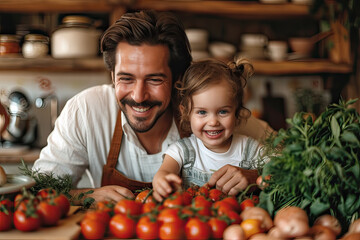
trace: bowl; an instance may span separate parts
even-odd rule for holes
[[[216,58],[232,58],[234,55],[236,51],[236,47],[233,45],[229,43],[223,42],[212,42],[209,46],[209,50],[212,56]]]
[[[293,52],[294,52],[300,55],[310,57],[314,48],[314,44],[311,38],[289,38],[289,44]]]

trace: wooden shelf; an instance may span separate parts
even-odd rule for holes
[[[281,19],[290,18],[310,17],[309,10],[309,6],[289,3],[281,4],[263,4],[258,2],[234,1],[176,1],[170,0],[166,1],[156,0],[137,0],[134,5],[127,6],[136,9],[153,9],[159,11],[179,11],[191,13],[211,14],[235,17],[237,18],[248,19],[281,18]]]
[[[87,71],[85,72],[94,71],[92,72],[106,71],[103,60],[102,58],[82,59],[56,59],[49,57],[45,58],[29,59],[18,57],[2,57],[0,60],[0,71],[41,71],[66,72]],[[263,60],[256,60],[252,61],[256,74],[269,75],[313,74],[332,73],[348,74],[352,72],[352,68],[351,65],[343,64],[336,64],[324,59],[310,59],[305,61],[291,61],[275,62]]]
[[[104,63],[102,58],[76,59],[55,59],[51,57],[39,58],[30,59],[18,56],[16,57],[0,57],[0,71],[40,71],[63,72],[80,72],[84,71],[89,72],[102,72],[106,71]]]
[[[21,162],[21,158],[26,163],[32,163],[39,158],[39,156],[41,149],[37,149],[37,148],[27,150],[20,153],[11,153],[7,153],[10,151],[6,151],[5,153],[0,149],[0,163],[3,164],[11,163],[16,164]]]

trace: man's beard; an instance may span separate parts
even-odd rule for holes
[[[168,108],[164,110],[157,113],[154,119],[150,124],[146,125],[144,122],[148,120],[147,118],[139,117],[134,117],[135,121],[131,122],[129,119],[127,111],[125,106],[127,105],[130,107],[148,107],[153,108],[151,107],[157,106],[161,107],[162,106],[162,102],[156,101],[146,101],[141,103],[137,103],[134,101],[130,99],[125,99],[121,100],[119,105],[121,110],[124,114],[127,121],[131,128],[136,132],[143,133],[148,131],[151,130],[161,116],[166,112]]]

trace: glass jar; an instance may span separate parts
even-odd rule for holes
[[[25,58],[35,58],[42,57],[47,55],[49,50],[49,38],[46,36],[39,34],[27,34],[24,39],[24,42],[22,48],[22,53]]]
[[[20,52],[20,48],[19,41],[16,35],[11,35],[1,34],[0,37],[0,55],[16,54]]]
[[[97,56],[98,52],[99,38],[101,33],[92,25],[92,21],[90,18],[83,16],[66,16],[62,21],[63,24],[57,29],[53,33],[51,39],[51,53],[54,58],[78,58],[93,57]]]

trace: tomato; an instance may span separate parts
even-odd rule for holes
[[[35,213],[29,216],[25,212],[20,210],[16,210],[14,214],[14,224],[15,228],[21,231],[34,231],[40,228],[42,223],[39,215]]]
[[[60,208],[61,212],[61,217],[66,217],[70,209],[70,202],[68,198],[63,194],[60,194],[54,198],[54,201],[56,205]]]
[[[160,224],[168,222],[177,222],[177,221],[181,222],[184,221],[180,218],[179,213],[180,215],[180,209],[178,208],[164,208],[164,209],[160,211],[157,217],[157,219],[160,223]]]
[[[163,201],[163,206],[166,208],[170,208],[180,206],[184,205],[183,204],[182,197],[180,192],[175,192]]]
[[[106,229],[106,224],[98,221],[94,219],[86,218],[84,218],[81,222],[80,227],[81,225],[81,232],[85,239],[103,239],[105,235]]]
[[[217,215],[223,215],[230,211],[235,211],[233,205],[225,201],[220,200],[213,203],[212,208],[213,208]]]
[[[62,214],[61,210],[59,206],[55,205],[55,203],[52,203],[48,200],[42,200],[37,206],[37,211],[41,218],[44,225],[45,226],[53,226],[57,224],[60,219]]]
[[[250,199],[254,202],[254,203],[256,206],[259,202],[259,196],[257,195],[252,195]]]
[[[242,212],[243,211],[248,208],[252,207],[256,206],[255,205],[252,199],[247,199],[243,200],[240,204],[240,208]]]
[[[148,189],[146,189],[142,191],[136,196],[135,201],[142,203],[151,202],[157,203],[157,202],[150,192],[152,190]]]
[[[210,225],[206,222],[203,221],[198,218],[194,217],[189,219],[185,226],[185,231],[186,239],[198,239],[196,240],[203,239],[209,239],[211,236],[211,230],[212,232]]]
[[[245,235],[245,239],[247,239],[254,235],[258,233],[261,233],[265,231],[265,230],[266,229],[262,228],[262,224],[261,220],[257,219],[245,219],[247,220],[243,220],[240,225],[241,226],[243,230]]]
[[[0,203],[0,208],[2,205],[5,206],[8,211],[14,212],[14,205],[13,201],[10,201],[12,200],[6,198],[6,199],[1,200]]]
[[[10,211],[6,211],[8,212],[6,213],[0,210],[0,231],[7,231],[11,229],[12,227],[12,218],[13,220],[12,213]]]
[[[193,197],[195,197],[197,191],[199,187],[200,186],[192,186],[194,187],[190,187],[185,191],[187,192]]]
[[[198,214],[205,216],[211,216],[211,210],[212,204],[213,204],[211,200],[207,200],[207,198],[203,195],[197,195],[193,200],[193,207],[198,210]]]
[[[183,221],[177,221],[173,222],[165,222],[160,225],[159,232],[159,239],[173,240],[174,239],[181,240],[185,239],[184,226],[184,225]]]
[[[195,196],[197,196],[201,195],[207,197],[205,198],[209,197],[209,187],[207,185],[203,185],[205,186],[202,186],[196,191]]]
[[[45,188],[47,189],[42,189],[38,191],[37,196],[38,196],[42,199],[46,199],[50,197],[51,196],[55,196],[57,194],[56,190],[55,190],[51,188]]]
[[[111,219],[109,224],[109,228],[111,233],[118,238],[123,239],[129,238],[133,238],[135,237],[136,229],[136,224],[135,220],[134,220],[128,216],[123,214],[115,214]]]
[[[105,211],[109,213],[112,213],[114,208],[114,203],[109,201],[98,201],[100,202],[96,202],[96,207],[95,207],[96,209],[101,211]]]
[[[222,200],[222,201],[226,202],[232,205],[232,206],[234,210],[235,211],[239,213],[240,213],[241,209],[239,204],[236,198],[234,197],[227,197]]]
[[[110,217],[111,218],[108,212],[95,209],[93,210],[88,210],[85,215],[84,218],[84,219],[86,218],[91,219],[102,222],[106,225],[108,225],[110,221]]]
[[[221,200],[225,195],[223,192],[217,189],[210,189],[209,192],[209,198],[214,202]]]
[[[146,202],[148,203],[144,203],[142,206],[142,214],[151,212],[155,210],[157,205],[155,204],[157,203],[151,202]]]
[[[230,212],[226,212],[225,214],[230,220],[231,224],[240,224],[241,222],[241,218],[239,214],[240,213],[238,213],[235,211],[228,211]]]
[[[142,210],[142,203],[138,202],[137,202],[134,200],[127,199],[123,199],[119,201],[115,204],[114,211],[117,214],[121,213],[124,214],[129,214],[133,216],[137,216],[141,214]]]
[[[136,228],[136,230],[137,238],[144,239],[158,239],[160,223],[156,220],[156,216],[152,215],[145,215],[141,217],[137,223]]]
[[[224,230],[226,229],[228,225],[226,221],[215,217],[213,217],[209,219],[208,224],[210,225],[212,234],[211,235],[212,239],[222,239]]]

